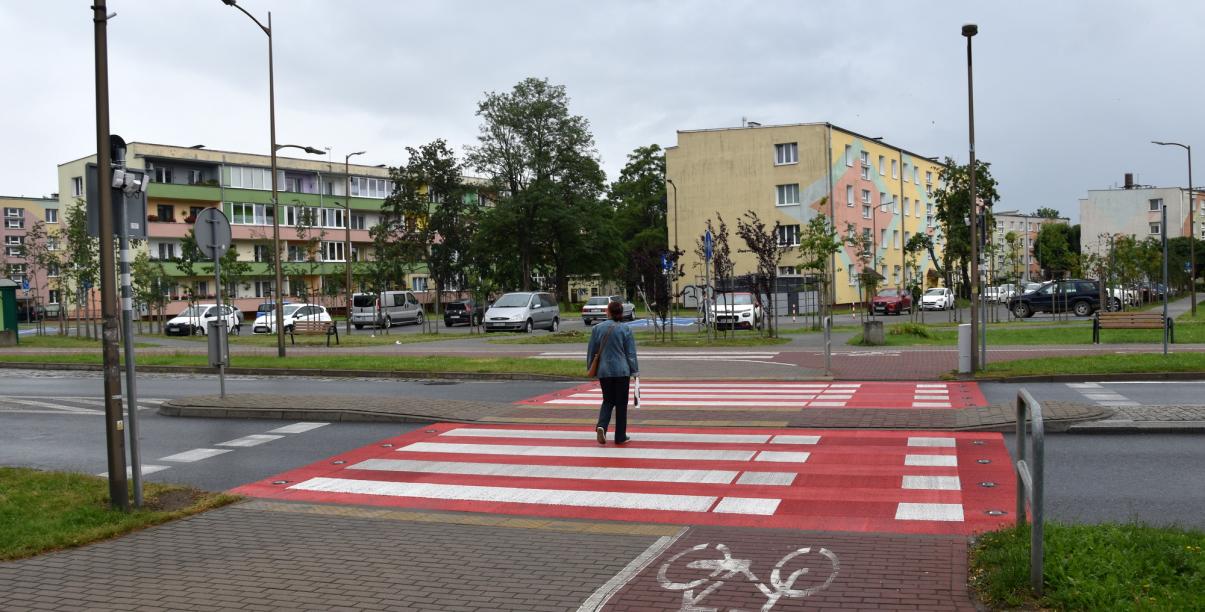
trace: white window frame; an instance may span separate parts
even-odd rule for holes
[[[5,227],[8,229],[24,229],[24,218],[5,218]]]
[[[4,212],[5,218],[22,218],[24,214],[24,209],[19,207],[5,207]]]
[[[845,162],[847,167],[853,167],[854,161],[852,155],[852,145],[846,144],[844,146]]]
[[[887,212],[889,209],[889,203],[886,192],[879,192],[879,208],[880,212]]]
[[[893,248],[897,249],[900,248],[900,244],[899,239],[900,237],[898,229],[892,229],[892,242]]]
[[[1163,198],[1153,198],[1148,200],[1148,212],[1157,212],[1161,211],[1163,204]]]
[[[47,296],[48,304],[56,305],[60,303],[61,295],[60,290],[56,289],[49,289],[47,292]]]
[[[862,209],[862,218],[867,219],[872,219],[872,207],[868,204],[863,204]]]
[[[59,216],[58,214],[59,210],[56,208],[46,208],[44,215],[46,223],[53,223],[57,225]]]
[[[899,178],[899,174],[898,159],[891,159],[892,174],[892,178],[895,179]]]
[[[797,224],[792,224],[788,225],[782,225],[778,226],[778,232],[777,239],[779,247],[791,247],[800,245],[800,226]]]
[[[799,183],[792,183],[790,184],[781,184],[776,186],[776,206],[792,206],[800,204],[799,193]]]
[[[878,155],[878,165],[879,173],[881,176],[885,175],[885,162],[886,158],[882,155]]]
[[[22,246],[24,243],[24,235],[19,235],[12,234],[5,236],[5,246]]]
[[[72,177],[72,197],[82,197],[85,195],[84,191],[83,176],[79,177]]]
[[[903,196],[903,216],[906,217],[911,215],[911,202],[909,196]]]
[[[1161,226],[1160,222],[1150,222],[1149,225],[1150,232],[1148,233],[1151,235],[1161,235]]]
[[[871,196],[871,191],[864,189],[862,191],[862,203],[865,205],[872,205]]]
[[[846,192],[847,206],[852,208],[855,204],[854,193],[853,185],[846,185]]]
[[[775,144],[775,165],[789,165],[798,163],[798,142],[785,143]]]
[[[322,261],[327,262],[342,262],[346,261],[344,249],[345,245],[343,241],[323,241],[321,247]]]

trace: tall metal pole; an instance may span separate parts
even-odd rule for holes
[[[351,234],[350,189],[351,185],[349,167],[349,161],[352,156],[364,154],[364,151],[350,153],[345,156],[345,212],[346,216],[345,223],[345,279],[347,298],[346,309],[346,333],[350,335],[352,324],[351,320],[353,305],[352,271],[351,248]]]
[[[108,96],[107,61],[107,17],[105,0],[96,0],[93,6],[95,74],[97,168],[100,215],[99,224],[100,277],[102,310],[102,350],[107,460],[110,504],[113,508],[128,512],[129,504],[124,443],[124,422],[122,418],[121,386],[117,340],[116,284],[113,242],[112,177]]]
[[[277,150],[275,132],[274,90],[273,48],[271,24],[271,13],[268,11],[268,25],[264,30],[268,37],[269,63],[270,131],[271,149],[271,198],[273,206],[273,230],[275,293],[275,315],[278,355],[281,359],[286,356],[283,320],[283,298],[284,294],[280,232],[280,209],[278,201]]]
[[[1189,222],[1190,268],[1190,295],[1192,315],[1195,319],[1197,308],[1195,275],[1195,204],[1193,196],[1191,146],[1176,142],[1151,141],[1153,144],[1164,146],[1176,146],[1186,149],[1188,161],[1188,198]]]
[[[130,471],[134,497],[134,508],[141,508],[143,501],[139,437],[138,430],[138,410],[135,359],[132,318],[133,296],[131,278],[128,210],[124,203],[118,207],[119,215],[119,258],[121,285],[121,320],[126,379],[126,409],[128,424]],[[115,165],[124,169],[125,165],[124,160],[114,160]],[[144,174],[143,180],[149,180]]]
[[[1167,323],[1168,311],[1168,294],[1170,293],[1168,287],[1168,255],[1167,232],[1167,206],[1165,202],[1161,205],[1161,234],[1163,254],[1162,270],[1163,292],[1163,311],[1162,311],[1164,323],[1163,344],[1163,354],[1166,356],[1168,352],[1169,331],[1169,327]]]
[[[978,33],[977,24],[967,24],[962,27],[962,34],[967,40],[968,104],[969,138],[969,201],[971,278],[969,280],[971,296],[970,312],[971,320],[971,372],[980,370],[979,356],[976,351],[979,315],[977,309],[979,299],[978,290],[978,242],[976,189],[975,185],[976,171],[973,104],[972,37]]]
[[[674,216],[674,251],[675,255],[674,259],[673,282],[673,293],[674,299],[671,299],[670,314],[670,337],[672,342],[674,335],[674,313],[675,301],[677,297],[677,284],[678,278],[677,273],[678,233],[678,218],[677,207],[678,191],[676,185],[672,180],[667,178],[666,181],[673,189],[674,195],[674,204],[673,208]]]

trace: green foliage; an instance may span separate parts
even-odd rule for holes
[[[1029,585],[1030,526],[1026,525],[980,535],[971,553],[970,586],[994,609],[1036,608],[1055,610],[1202,610],[1205,605],[1205,534],[1199,531],[1131,524],[1075,525],[1047,523],[1044,530],[1045,561],[1042,597],[1038,598]]]
[[[779,265],[788,248],[780,244],[778,235],[782,224],[776,220],[773,226],[768,226],[755,211],[749,210],[738,221],[737,233],[747,247],[747,251],[753,254],[756,260],[756,277],[757,294],[767,296],[771,303],[762,305],[767,314],[764,318],[770,338],[775,336],[774,322],[777,318],[769,315],[774,312],[774,290]]]
[[[960,294],[969,296],[969,287],[965,279],[970,279],[969,264],[971,240],[969,224],[965,221],[971,213],[970,198],[970,165],[960,165],[948,156],[939,175],[940,185],[933,195],[937,205],[936,219],[941,225],[945,242],[943,246],[942,260],[946,273],[947,285],[951,282],[949,272],[952,267],[962,271],[963,284]],[[977,161],[975,170],[976,198],[985,211],[983,221],[989,229],[993,224],[991,208],[999,199],[996,180],[991,176],[989,162]]]
[[[1042,268],[1051,276],[1058,277],[1075,272],[1079,264],[1078,258],[1080,251],[1080,225],[1070,226],[1060,223],[1047,223],[1040,226],[1034,245],[1034,257]]]
[[[1058,210],[1048,207],[1042,207],[1035,210],[1034,216],[1045,219],[1058,219],[1062,216]]]
[[[912,336],[925,339],[934,338],[935,336],[931,329],[924,325],[908,322],[904,322],[889,327],[887,333],[894,336]]]
[[[619,258],[616,269],[608,270],[605,276],[619,279],[630,291],[642,284],[642,278],[649,278],[658,271],[661,254],[670,251],[669,237],[666,226],[667,192],[666,186],[664,153],[657,144],[637,148],[628,155],[628,162],[621,171],[619,179],[610,185],[608,204],[613,211],[613,230],[622,242],[622,252],[629,254],[628,258]]]

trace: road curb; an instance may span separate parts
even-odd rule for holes
[[[283,376],[346,378],[420,379],[495,380],[527,380],[561,382],[584,381],[586,377],[575,377],[530,373],[431,372],[413,371],[340,370],[264,368],[227,367],[226,374],[234,375]],[[0,362],[0,369],[11,369],[74,371],[103,371],[103,366],[96,364],[49,363],[38,362]],[[189,366],[162,366],[140,365],[136,367],[140,372],[154,373],[199,374],[217,375],[216,368]]]
[[[1093,382],[1146,381],[1194,381],[1205,380],[1205,372],[1149,372],[1145,373],[1128,373],[1090,374],[1075,375],[1069,374],[1039,375],[1003,377],[954,378],[956,380],[964,380],[969,382],[1016,383],[1060,383]]]
[[[437,418],[427,415],[396,413],[382,413],[370,411],[352,410],[331,411],[327,410],[289,410],[242,408],[223,408],[192,406],[168,401],[160,405],[158,412],[162,416],[208,418],[227,418],[309,421],[405,423],[434,423],[439,422],[476,423],[477,419],[463,419],[448,417]]]

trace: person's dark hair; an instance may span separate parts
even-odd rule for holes
[[[623,304],[616,301],[610,301],[607,307],[608,317],[615,321],[621,321],[623,318]]]

